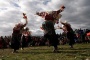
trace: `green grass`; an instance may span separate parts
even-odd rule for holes
[[[11,53],[12,51],[12,49],[6,49],[4,50],[0,49],[0,60],[90,60],[90,43],[86,44],[76,44],[74,45],[74,49],[70,49],[69,46],[70,45],[65,44],[67,45],[59,45],[58,48],[59,46],[59,51],[61,52],[57,53],[53,53],[52,50],[53,52],[53,47],[51,46],[52,47],[45,46],[31,47],[26,48],[23,50],[19,50],[19,53]]]

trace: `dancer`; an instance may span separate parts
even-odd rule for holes
[[[75,40],[74,39],[76,35],[75,35],[73,30],[70,24],[69,23],[60,21],[61,24],[63,24],[63,26],[58,28],[62,29],[63,29],[63,30],[67,35],[67,37],[69,41],[70,48],[73,48],[73,46],[75,42]]]
[[[54,21],[58,23],[58,22],[62,15],[60,14],[65,8],[65,6],[61,6],[59,10],[55,11],[43,12],[36,12],[37,15],[40,16],[46,20]]]
[[[20,44],[20,43],[22,32],[24,28],[27,24],[28,23],[26,14],[24,12],[23,15],[24,20],[25,18],[26,23],[24,24],[20,23],[16,24],[14,28],[13,27],[12,39],[11,44],[11,48],[14,49],[13,53],[17,53],[18,48],[19,50]]]
[[[21,50],[25,49],[24,48],[24,47],[28,47],[31,41],[32,41],[31,36],[31,30],[30,32],[28,27],[26,27],[23,32],[22,34],[21,41]]]
[[[58,23],[59,19],[60,17],[61,19],[61,14],[58,13],[61,13],[64,9],[66,7],[62,6],[61,6],[59,10],[55,11],[51,11],[50,13],[46,12],[40,12],[42,13],[38,12],[36,13],[37,15],[42,17],[46,19],[45,20],[42,25],[41,29],[44,30],[44,37],[49,40],[49,43],[54,46],[54,51],[52,52],[58,52],[58,46],[57,48],[58,43],[58,39],[57,36],[55,32],[54,24],[57,23]]]

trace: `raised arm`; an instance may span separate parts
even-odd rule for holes
[[[59,10],[57,10],[57,14],[61,13],[63,10],[64,12],[65,6],[61,6]]]
[[[55,11],[52,12],[53,17],[55,21],[55,23],[59,24],[57,23],[59,23],[59,19],[63,16],[60,14],[63,10],[64,12],[65,6],[61,6],[59,10]]]
[[[22,26],[24,27],[28,24],[27,17],[25,13],[23,13],[23,17],[25,20],[25,24]]]

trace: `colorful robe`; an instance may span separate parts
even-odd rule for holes
[[[45,18],[45,20],[49,20],[54,21],[56,20],[57,22],[57,24],[62,15],[58,13],[62,12],[59,10],[58,11],[54,11],[46,12],[38,12],[36,13],[37,15],[43,17],[41,18]]]

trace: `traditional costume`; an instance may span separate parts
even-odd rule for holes
[[[29,28],[25,28],[22,34],[22,40],[21,38],[22,42],[22,50],[24,47],[28,47],[31,41],[32,41],[31,36],[31,31],[30,33]]]
[[[72,49],[73,47],[74,42],[75,44],[75,38],[76,36],[70,24],[66,22],[62,22],[61,20],[61,24],[63,24],[63,27],[60,29],[63,29],[64,32],[66,32],[68,40],[69,40],[69,44]]]
[[[54,46],[54,52],[58,51],[57,50],[58,40],[57,36],[55,32],[54,24],[57,23],[58,23],[58,22],[62,15],[58,13],[61,13],[63,11],[60,9],[56,11],[46,12],[39,12],[35,13],[39,16],[40,16],[46,20],[42,23],[42,28],[44,31],[44,37],[49,40],[49,43]],[[64,8],[65,8],[65,7],[64,6]]]
[[[19,23],[15,25],[15,27],[13,29],[12,37],[11,44],[11,48],[15,50],[13,52],[18,52],[16,50],[18,50],[20,46],[20,43],[22,32],[24,28],[27,24],[27,18],[23,12],[23,16],[25,16],[22,18],[26,19],[26,23],[24,24]]]

